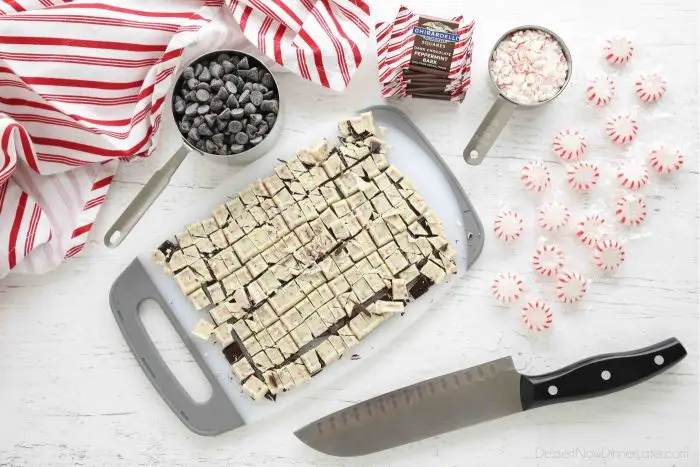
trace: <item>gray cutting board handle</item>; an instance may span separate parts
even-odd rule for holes
[[[200,435],[213,436],[242,426],[246,423],[230,401],[214,375],[192,342],[189,333],[181,326],[167,303],[155,287],[140,261],[136,258],[122,273],[112,286],[110,293],[110,305],[116,320],[124,337],[141,367],[155,388],[173,411],[190,430]],[[139,315],[139,306],[145,299],[153,299],[161,306],[172,325],[176,330],[212,387],[212,397],[207,401],[201,404],[192,399],[168,367],[150,338]]]

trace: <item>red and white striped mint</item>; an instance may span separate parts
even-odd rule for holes
[[[607,41],[604,50],[604,55],[607,61],[613,64],[621,65],[624,64],[630,60],[634,51],[634,47],[631,41],[625,37],[616,37]]]
[[[647,215],[646,203],[642,197],[637,195],[629,195],[621,198],[617,201],[616,210],[616,216],[618,221],[622,224],[628,226],[638,226],[643,222]]]
[[[643,102],[650,103],[655,103],[666,93],[667,83],[664,77],[657,73],[650,73],[652,74],[642,75],[635,83],[635,91],[637,95]]]
[[[540,301],[529,301],[522,309],[522,318],[526,327],[532,331],[540,332],[546,330],[551,326],[553,319],[553,315],[550,306],[544,302]]]
[[[608,104],[614,96],[615,92],[615,84],[611,77],[606,74],[602,73],[590,79],[587,89],[587,98],[590,103],[597,107],[602,107]]]
[[[666,146],[658,146],[651,151],[648,158],[648,164],[652,170],[660,174],[670,174],[679,171],[683,165],[684,159],[680,150],[671,148]]]
[[[559,270],[563,268],[565,258],[563,252],[559,246],[551,244],[545,244],[538,248],[535,253],[532,260],[532,264],[535,271],[542,276],[547,277],[552,277],[556,276]]]
[[[510,209],[503,210],[496,218],[495,217],[493,230],[496,237],[506,242],[509,242],[515,240],[520,237],[523,231],[523,219],[518,213]]]
[[[510,303],[518,300],[523,292],[524,290],[524,282],[517,274],[510,272],[506,273],[503,273],[495,278],[492,284],[492,292],[495,298],[504,303]]]
[[[610,140],[618,144],[627,144],[632,142],[636,137],[639,129],[637,121],[629,115],[618,115],[620,116],[615,116],[608,119],[606,127],[606,133]]]
[[[541,192],[547,189],[551,184],[551,173],[541,160],[534,160],[523,167],[522,172],[521,179],[525,188],[530,191],[535,192]]]
[[[560,302],[567,303],[573,303],[579,301],[586,294],[588,287],[588,282],[580,273],[573,271],[565,271],[560,274],[557,280],[556,291],[557,298]]]
[[[647,185],[649,180],[648,171],[645,165],[633,161],[629,161],[620,165],[618,169],[617,178],[618,181],[622,187],[634,190],[640,189]]]
[[[598,182],[600,175],[600,170],[596,164],[588,161],[582,161],[569,165],[567,169],[567,181],[574,190],[583,192],[591,190]]]
[[[598,242],[602,234],[601,230],[605,223],[605,219],[596,213],[585,215],[585,218],[577,222],[576,227],[576,236],[584,245],[593,246]]]
[[[587,144],[585,138],[577,132],[573,132],[569,130],[564,130],[555,136],[552,147],[555,154],[561,159],[565,161],[576,161],[583,157],[587,149]]]
[[[613,271],[619,268],[625,259],[625,247],[617,240],[606,239],[598,242],[597,243],[594,250],[594,262],[597,267],[603,270],[609,271]]]
[[[559,202],[551,202],[540,207],[538,219],[541,227],[546,230],[553,232],[557,231],[564,227],[569,223],[570,215],[568,208]]]

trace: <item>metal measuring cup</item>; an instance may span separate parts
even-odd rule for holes
[[[124,240],[168,184],[174,174],[189,153],[195,152],[208,159],[217,162],[235,166],[249,163],[261,157],[271,150],[278,139],[282,131],[283,110],[282,99],[278,84],[273,73],[256,58],[244,52],[236,50],[218,50],[200,55],[193,59],[181,69],[170,94],[171,100],[170,110],[176,122],[173,96],[181,91],[183,83],[182,74],[187,67],[200,61],[211,59],[223,53],[247,57],[251,65],[263,69],[271,74],[278,97],[279,108],[276,120],[262,141],[257,145],[238,154],[220,155],[205,152],[191,145],[187,138],[178,131],[182,140],[182,145],[176,152],[160,169],[156,171],[104,236],[104,244],[110,248],[115,248]]]
[[[572,60],[570,51],[562,39],[549,29],[539,26],[525,25],[511,29],[501,36],[492,49],[489,55],[489,75],[492,83],[498,92],[496,100],[464,150],[463,155],[466,162],[471,165],[479,165],[483,160],[501,132],[505,127],[516,108],[520,107],[531,108],[538,107],[554,100],[562,93],[569,83],[572,73]],[[568,70],[566,80],[560,89],[550,99],[533,104],[514,101],[505,95],[497,85],[491,67],[494,53],[501,42],[516,32],[524,30],[538,30],[548,34],[559,43],[566,59],[568,64]]]

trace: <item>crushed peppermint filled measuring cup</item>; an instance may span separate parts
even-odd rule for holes
[[[572,61],[569,49],[558,35],[544,27],[527,25],[509,30],[497,41],[491,52],[489,59],[489,75],[499,94],[495,102],[463,152],[464,160],[471,165],[477,165],[481,163],[517,107],[536,107],[554,100],[563,92],[570,80],[572,68]]]

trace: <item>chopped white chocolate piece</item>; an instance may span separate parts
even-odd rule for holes
[[[246,288],[249,297],[254,305],[260,303],[265,300],[267,296],[257,281],[254,281],[247,285]]]
[[[183,249],[193,245],[194,241],[189,231],[185,229],[184,231],[174,234],[180,248]]]
[[[238,241],[233,245],[233,249],[242,262],[245,263],[258,253],[257,249],[251,240],[246,236],[244,236]]]
[[[341,272],[344,272],[354,265],[354,263],[352,259],[349,254],[341,249],[339,249],[331,255],[332,258]]]
[[[216,280],[221,280],[228,275],[230,271],[225,262],[221,257],[219,253],[217,255],[210,259],[206,261],[207,264],[214,276]]]
[[[374,295],[373,290],[367,282],[365,278],[361,278],[352,285],[352,290],[357,296],[360,302],[362,303],[366,301]]]
[[[246,264],[246,266],[252,278],[260,276],[263,272],[267,270],[267,263],[261,255],[257,255],[249,260]]]
[[[277,342],[281,339],[286,335],[288,330],[284,326],[281,321],[277,321],[267,327],[267,331],[274,342]]]
[[[187,265],[191,265],[200,260],[201,259],[200,252],[194,244],[181,250]]]
[[[269,390],[268,386],[266,385],[255,376],[250,376],[245,382],[242,386],[243,390],[254,400],[258,400],[262,398],[266,395]]]
[[[330,281],[330,287],[332,291],[336,296],[342,294],[350,289],[350,285],[344,276],[341,275]]]
[[[204,230],[202,223],[198,222],[191,224],[186,228],[189,233],[194,239],[204,237],[207,235]]]
[[[188,296],[190,301],[197,310],[200,310],[210,305],[211,305],[211,301],[204,291],[200,287]]]
[[[256,368],[262,372],[266,371],[273,367],[273,364],[268,356],[265,352],[258,352],[253,358],[253,362]]]
[[[295,309],[300,315],[303,321],[315,311],[315,307],[308,298],[304,298],[295,308]]]
[[[440,266],[431,260],[426,263],[420,270],[421,274],[422,274],[437,284],[441,283],[445,280],[446,276],[445,270]]]
[[[228,244],[233,244],[239,240],[245,235],[243,231],[240,227],[236,222],[231,222],[226,226],[221,229],[225,237]]]
[[[386,223],[382,220],[378,220],[373,222],[369,228],[369,232],[373,240],[378,247],[382,247],[391,241],[393,237]]]
[[[322,369],[322,367],[318,357],[318,355],[314,349],[313,349],[301,355],[300,358],[306,368],[311,375],[315,374]]]
[[[277,342],[277,348],[281,351],[283,355],[287,358],[294,354],[298,352],[299,348],[294,341],[289,335],[286,335]]]
[[[340,358],[340,354],[336,350],[334,346],[327,340],[325,340],[316,347],[316,351],[321,359],[323,360],[324,364],[328,365]]]
[[[199,283],[196,276],[190,268],[186,268],[175,275],[175,279],[182,292],[187,295],[191,293],[199,287]]]
[[[387,258],[384,260],[387,266],[392,273],[392,274],[396,275],[405,268],[409,266],[409,262],[407,260],[401,252],[397,250]]]
[[[233,326],[229,323],[225,323],[212,330],[215,338],[222,348],[224,348],[234,343],[234,339],[232,333]]]
[[[235,291],[243,287],[240,282],[236,274],[231,274],[220,281],[223,287],[225,296],[229,297],[233,295]]]
[[[235,322],[232,326],[234,331],[239,338],[243,341],[251,336],[252,332],[249,327],[246,323],[246,320],[240,320]]]
[[[373,308],[373,312],[377,314],[388,314],[403,313],[404,309],[404,305],[402,302],[392,301],[379,300],[375,303],[375,307]]]
[[[183,250],[177,250],[171,255],[170,259],[167,263],[172,273],[176,273],[185,268],[188,264],[182,251]],[[162,259],[165,259],[164,255]]]
[[[232,371],[237,378],[241,381],[245,380],[245,378],[254,374],[254,370],[247,358],[242,358],[237,361],[231,365]]]
[[[277,369],[277,374],[282,386],[285,391],[292,389],[296,385],[287,367],[284,367],[278,370]]]
[[[407,300],[410,298],[407,287],[407,282],[403,279],[392,279],[392,298],[395,300]]]
[[[338,330],[338,334],[343,340],[344,345],[349,349],[360,343],[355,335],[347,325],[342,327]]]
[[[328,341],[335,349],[339,356],[341,356],[346,352],[347,348],[342,338],[338,335],[332,335],[328,337]]]
[[[255,334],[256,339],[263,349],[263,350],[274,346],[274,342],[272,338],[267,330],[264,329]]]
[[[318,313],[314,312],[303,322],[306,324],[314,337],[318,337],[322,335],[328,328],[328,324],[322,320]]]
[[[299,205],[295,203],[281,211],[281,214],[287,225],[290,229],[294,229],[306,221],[304,213]]]
[[[250,355],[253,356],[262,350],[262,346],[260,344],[254,336],[247,338],[244,342],[243,340],[243,345]]]
[[[275,395],[283,391],[284,389],[282,382],[279,376],[277,370],[270,370],[262,374],[265,383],[268,387],[271,394]]]
[[[291,310],[290,310],[281,316],[280,319],[289,332],[294,329],[303,322],[303,317],[296,308]]]
[[[196,325],[192,332],[193,335],[203,340],[208,340],[215,328],[208,320],[200,319]]]
[[[303,384],[311,379],[311,376],[304,364],[299,358],[297,361],[289,363],[286,367],[287,370],[291,376],[296,386]]]
[[[217,305],[208,312],[216,324],[219,325],[234,317],[233,315],[226,306],[226,303],[222,303]]]
[[[374,272],[362,275],[369,285],[372,290],[375,294],[385,289],[386,285],[379,274]]]
[[[324,322],[327,327],[334,325],[337,320],[329,304],[325,304],[318,308],[317,312],[320,319]]]
[[[307,344],[313,340],[313,335],[309,327],[304,322],[290,332],[291,336],[299,347],[303,347],[306,343]]]
[[[207,287],[207,291],[212,303],[217,304],[225,300],[226,296],[222,288],[221,283],[217,282],[208,286]]]
[[[243,288],[236,289],[233,294],[233,297],[236,303],[239,304],[242,308],[246,309],[250,308],[251,304],[246,292]]]

